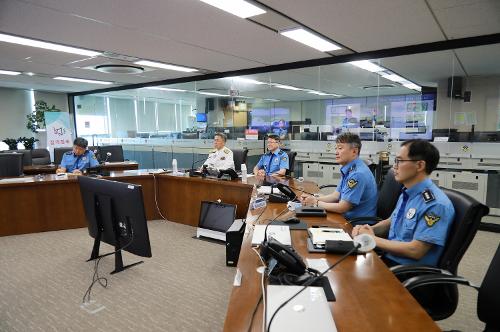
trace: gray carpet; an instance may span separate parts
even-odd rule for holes
[[[112,256],[104,258],[100,264],[101,274],[109,279],[108,289],[95,285],[92,298],[106,307],[93,315],[81,309],[79,305],[92,277],[93,263],[87,262],[93,242],[85,229],[50,232],[0,238],[0,331],[200,331],[218,331],[222,329],[235,269],[225,267],[225,246],[190,238],[196,233],[194,228],[174,223],[154,221],[148,223],[153,255],[142,264],[115,275],[109,275],[115,266]],[[139,257],[124,253],[124,264],[139,261]],[[103,244],[101,254],[113,250],[110,246]]]
[[[222,329],[235,269],[225,267],[225,246],[193,239],[195,228],[174,223],[154,221],[148,224],[151,238],[153,258],[145,259],[145,263],[115,275],[108,275],[114,268],[113,257],[106,257],[100,264],[100,273],[109,279],[108,289],[96,285],[91,297],[106,308],[96,314],[90,314],[79,307],[81,299],[92,278],[93,263],[86,263],[93,243],[86,229],[81,229],[6,237],[0,237],[0,331],[145,331],[218,331]],[[481,282],[500,239],[500,234],[479,231],[459,267],[459,273],[477,283]],[[481,331],[483,327],[476,315],[477,291],[460,286],[460,305],[455,315],[439,324],[443,329],[457,329],[463,331]],[[137,262],[138,257],[124,253],[124,263]],[[101,253],[112,251],[111,247],[103,245]]]

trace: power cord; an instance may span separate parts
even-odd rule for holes
[[[157,188],[156,190],[157,184],[156,186],[157,181],[155,173],[153,173],[153,178],[154,192],[154,196],[155,204],[157,211],[163,220],[168,221],[163,215],[159,207],[159,205],[157,199]]]

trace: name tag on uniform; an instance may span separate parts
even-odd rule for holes
[[[415,216],[416,210],[415,208],[410,208],[407,212],[406,217],[407,219],[411,219]]]

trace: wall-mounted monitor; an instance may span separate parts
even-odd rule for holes
[[[207,122],[207,114],[205,113],[197,113],[196,116],[196,121],[199,122]]]

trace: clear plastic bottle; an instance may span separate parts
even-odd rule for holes
[[[172,170],[174,174],[177,173],[178,173],[177,161],[178,160],[174,159],[172,161]]]
[[[247,183],[247,169],[246,164],[241,164],[242,180],[243,183]]]

